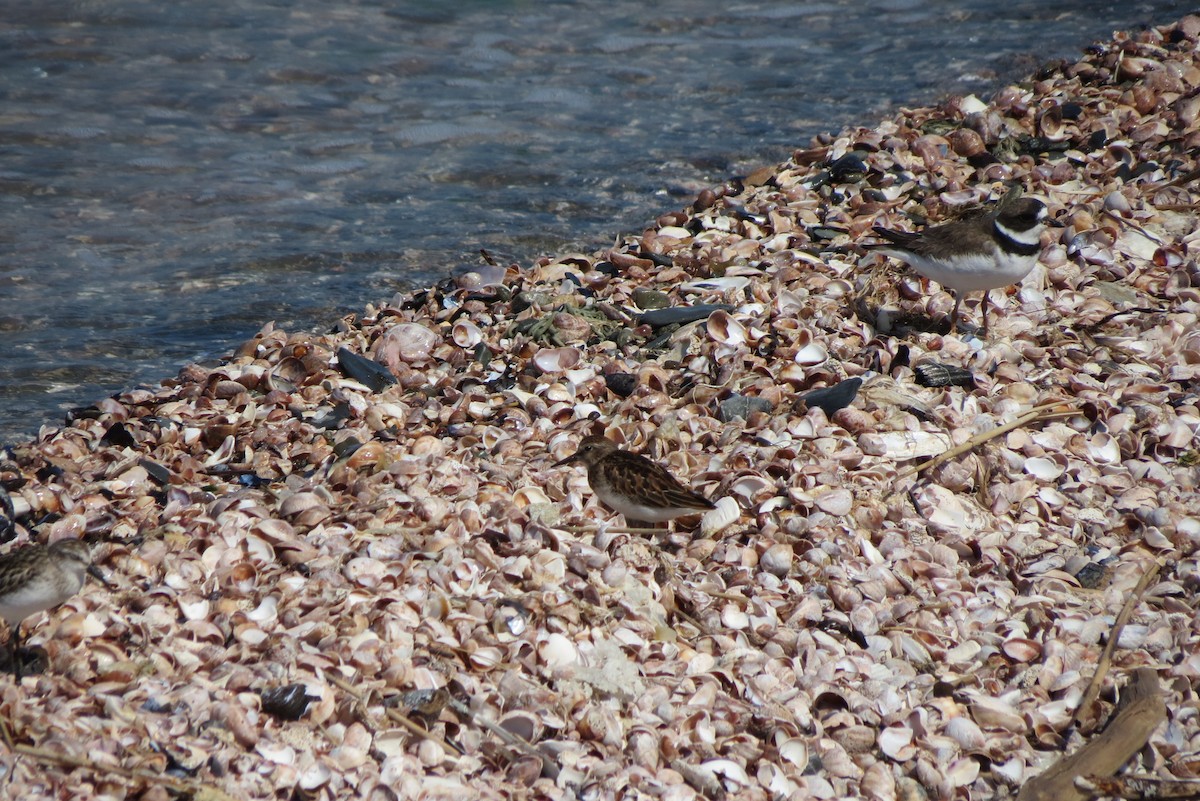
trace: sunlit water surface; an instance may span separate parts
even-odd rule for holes
[[[1178,2],[840,0],[739,3],[711,0],[454,3],[360,2],[237,0],[177,4],[145,0],[10,4],[0,24],[0,442],[21,440],[62,419],[61,411],[138,384],[174,375],[185,362],[226,354],[268,321],[303,330],[324,328],[344,313],[477,261],[479,248],[525,264],[546,253],[595,249],[690,201],[699,188],[780,160],[819,132],[874,122],[900,104],[924,103],[946,93],[987,93],[1051,57],[1070,57],[1113,30],[1169,22],[1187,10]]]

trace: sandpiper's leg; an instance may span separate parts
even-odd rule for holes
[[[16,625],[12,629],[9,644],[11,652],[13,674],[18,682],[23,678],[23,666],[21,654],[21,623],[19,620]]]
[[[954,290],[955,303],[950,318],[950,334],[953,334],[957,329],[958,315],[961,302],[961,295],[958,290]]]
[[[981,304],[981,312],[983,319],[983,338],[988,339],[988,323],[989,291],[985,290]]]

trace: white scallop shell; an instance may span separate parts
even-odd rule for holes
[[[729,486],[729,491],[734,494],[740,495],[749,501],[759,494],[766,491],[775,489],[775,483],[761,476],[749,475],[738,479]]]
[[[1041,655],[1042,649],[1040,644],[1030,639],[1015,637],[1004,642],[1002,649],[1005,655],[1018,662],[1031,662],[1035,660]]]
[[[473,401],[468,404],[467,409],[468,416],[475,420],[484,420],[493,416],[494,410],[490,403],[483,401]]]
[[[826,297],[837,298],[841,298],[846,297],[854,293],[854,287],[850,282],[843,279],[835,279],[828,282],[823,289],[823,293]]]
[[[779,744],[778,748],[778,752],[781,757],[794,765],[804,768],[807,768],[809,761],[809,752],[807,744],[802,738],[796,737],[792,737]]]
[[[743,276],[724,276],[697,280],[680,285],[680,289],[684,291],[716,291],[741,290],[750,285],[750,279]]]
[[[996,698],[976,694],[969,702],[969,706],[972,716],[982,729],[999,729],[1011,732],[1024,734],[1028,728],[1025,719],[1011,704]]]
[[[745,343],[747,339],[747,333],[744,326],[723,310],[716,310],[708,317],[707,330],[712,339],[724,345],[736,347]]]
[[[971,784],[978,778],[980,771],[980,762],[972,757],[964,757],[954,761],[944,774],[954,787],[963,787]]]
[[[912,745],[913,733],[911,729],[903,726],[887,726],[878,734],[878,743],[881,751],[889,757],[898,761],[905,761],[915,754],[915,749]]]
[[[524,741],[531,743],[537,742],[541,737],[543,725],[537,717],[530,713],[522,711],[514,711],[504,715],[499,722],[499,726]]]
[[[977,723],[965,716],[960,715],[950,719],[945,726],[945,734],[958,743],[963,750],[968,751],[982,749],[986,744],[986,736]]]
[[[579,659],[578,651],[574,643],[569,638],[559,633],[555,632],[550,634],[537,645],[537,652],[542,661],[549,667],[554,668],[566,667],[578,663]]]
[[[455,343],[461,347],[466,348],[472,348],[483,340],[483,333],[474,323],[469,320],[459,320],[454,325],[452,329],[452,338]]]
[[[317,761],[301,772],[297,782],[302,790],[315,790],[322,785],[328,783],[330,778],[334,778],[334,771],[322,761]],[[406,732],[406,741],[408,736]]]
[[[578,386],[592,379],[597,375],[597,369],[592,365],[586,364],[580,367],[566,371],[563,376],[564,379],[573,385]]]
[[[602,413],[598,406],[592,403],[580,403],[575,405],[574,410],[575,418],[580,420],[601,415]]]
[[[722,622],[725,626],[731,629],[744,629],[748,627],[750,623],[749,617],[741,607],[735,603],[730,602],[723,607],[721,616]]]
[[[1052,460],[1041,457],[1035,457],[1025,460],[1023,467],[1024,471],[1041,480],[1047,481],[1051,481],[1058,478],[1063,474],[1064,470],[1062,466]]]
[[[473,667],[483,670],[489,670],[495,668],[503,662],[504,658],[504,652],[498,647],[486,646],[488,647],[481,647],[471,652],[468,657]]]
[[[858,446],[865,454],[873,456],[884,456],[897,461],[933,456],[944,452],[952,447],[951,437],[939,433],[920,431],[892,431],[880,433],[865,433],[858,438]]]
[[[735,761],[728,759],[714,759],[702,763],[701,767],[721,776],[744,787],[749,787],[751,781],[744,768]]]
[[[853,506],[853,494],[848,490],[839,488],[820,493],[814,498],[816,506],[827,514],[841,516],[848,514]]]
[[[534,355],[533,362],[543,373],[558,373],[575,367],[581,361],[581,355],[579,349],[571,347],[560,347],[558,348],[543,348]]]
[[[186,619],[191,620],[198,620],[207,619],[210,609],[210,604],[207,600],[201,599],[195,600],[181,600],[179,604],[181,611]]]
[[[533,504],[551,503],[552,501],[541,488],[530,486],[519,488],[513,495],[513,503],[519,508],[525,508]]]
[[[760,564],[767,572],[779,577],[786,576],[791,569],[794,558],[794,550],[792,545],[787,543],[776,543],[767,549],[760,558]]]
[[[825,347],[819,343],[811,342],[798,350],[794,359],[796,363],[803,365],[815,365],[824,362],[828,357],[828,353]]]
[[[988,111],[990,107],[974,95],[972,94],[962,98],[959,104],[960,109],[963,114],[982,113]]]

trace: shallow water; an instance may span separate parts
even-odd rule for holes
[[[702,0],[554,2],[478,0],[431,12],[429,3],[225,0],[202,4],[85,0],[6,10],[0,29],[0,294],[0,442],[16,441],[62,419],[61,411],[128,387],[173,375],[188,361],[223,355],[272,319],[289,328],[316,329],[404,287],[429,283],[461,265],[477,264],[479,248],[524,264],[546,253],[595,249],[688,202],[700,188],[783,158],[821,131],[875,122],[898,104],[920,104],[946,93],[989,92],[1051,57],[1069,57],[1115,29],[1168,22],[1189,10],[1182,2],[926,2],[919,0],[733,3]]]

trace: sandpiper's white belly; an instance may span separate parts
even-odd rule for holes
[[[80,589],[82,582],[73,582],[69,576],[55,576],[58,580],[53,580],[49,577],[32,581],[0,598],[0,614],[11,626],[15,626],[27,617],[58,605],[71,597]]]
[[[600,500],[614,511],[624,515],[627,521],[633,520],[656,523],[666,522],[683,515],[690,514],[698,514],[707,510],[699,508],[682,508],[676,507],[668,508],[647,506],[630,500],[625,496],[603,491],[597,491]]]

